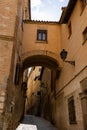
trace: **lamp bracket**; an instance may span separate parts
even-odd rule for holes
[[[65,60],[63,61],[66,62],[74,66],[75,66],[75,61],[71,61]]]

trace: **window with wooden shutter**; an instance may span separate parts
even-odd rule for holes
[[[68,29],[69,35],[68,37],[69,39],[72,33],[72,31],[71,22],[69,22],[68,27]]]
[[[68,101],[68,105],[69,117],[69,123],[72,124],[76,124],[76,115],[75,110],[74,97],[73,96],[69,98]]]
[[[14,84],[17,85],[19,84],[20,72],[20,64],[18,62],[16,65],[15,78]]]
[[[87,26],[83,32],[84,40],[85,42],[87,39]]]
[[[81,0],[82,11],[84,9],[87,3],[87,0]]]

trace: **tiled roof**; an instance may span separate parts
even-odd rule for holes
[[[24,23],[36,23],[49,24],[59,24],[59,22],[57,21],[46,21],[34,20],[23,20]]]

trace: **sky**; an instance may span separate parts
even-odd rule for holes
[[[70,0],[31,0],[31,18],[32,20],[36,20],[51,21],[59,21],[62,11],[61,8],[67,6],[67,5],[69,1]]]

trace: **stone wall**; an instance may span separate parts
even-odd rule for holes
[[[17,5],[17,1],[13,1],[13,2],[10,0],[9,1],[5,0],[6,1],[1,1],[0,4],[0,76],[1,74],[0,83],[0,92],[1,90],[0,99],[0,116],[1,114],[0,119],[0,128],[2,129],[3,124],[4,120],[5,109],[6,93],[7,95],[6,89],[9,78],[10,68],[12,55],[13,43],[14,29],[15,25]]]
[[[23,112],[23,110],[22,109],[17,111],[15,111],[15,104],[17,104],[18,100],[18,98],[21,102],[22,99],[22,103],[18,103],[18,107],[20,108],[21,104],[22,106],[24,101],[21,89],[21,87],[19,87],[15,86],[14,81],[15,77],[16,63],[19,62],[19,57],[21,53],[20,49],[18,48],[21,48],[21,44],[22,40],[21,36],[22,32],[22,25],[21,27],[22,19],[22,8],[23,10],[22,4],[23,4],[21,0],[3,0],[5,1],[0,1],[0,77],[1,75],[0,82],[0,119],[0,129],[7,130],[7,128],[12,129],[10,130],[15,129],[15,128],[17,124],[19,119],[20,119]],[[18,113],[19,111],[20,113],[18,115],[14,116],[15,115],[14,112]],[[16,124],[15,123],[15,119],[17,119]],[[11,118],[14,117],[13,119]],[[22,97],[20,98],[18,97]]]

